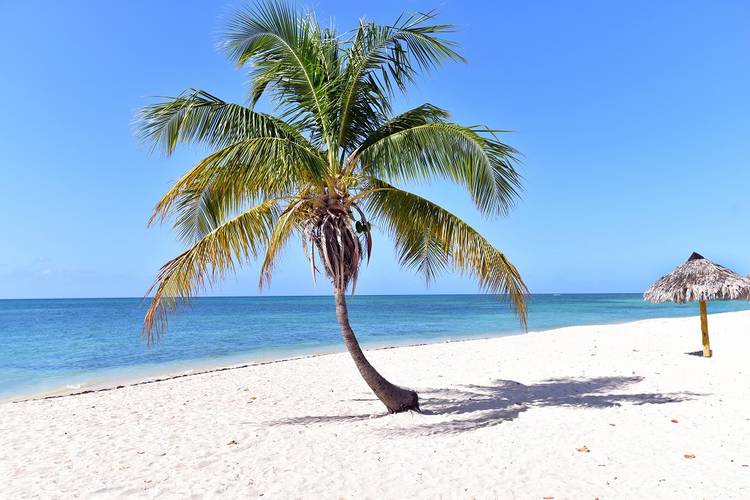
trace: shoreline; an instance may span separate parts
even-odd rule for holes
[[[317,358],[341,354],[347,352],[344,350],[337,350],[333,351],[315,352],[308,354],[272,359],[244,362],[237,364],[219,364],[215,365],[208,363],[209,368],[189,368],[181,373],[169,373],[152,377],[136,377],[119,382],[101,383],[94,382],[85,390],[72,389],[68,392],[62,388],[30,394],[26,396],[16,396],[0,400],[0,405],[5,403],[12,404],[63,398],[94,393],[105,392],[137,386],[231,370]],[[422,346],[485,340],[523,335],[534,333],[544,333],[554,330],[545,330],[543,331],[491,336],[473,337],[455,339],[437,340],[433,342],[412,343],[388,345],[372,347],[363,347],[364,352],[378,351]]]
[[[48,400],[111,391],[189,377],[265,365],[317,358],[345,353],[342,344],[341,349],[316,351],[305,354],[282,354],[280,358],[263,358],[256,360],[240,360],[236,363],[223,364],[212,363],[210,358],[203,360],[188,360],[186,368],[172,371],[168,370],[157,375],[124,377],[119,380],[115,377],[105,377],[86,385],[86,388],[72,388],[62,385],[59,388],[0,398],[0,404],[14,404],[32,401]],[[699,319],[699,315],[691,316],[651,318],[620,322],[574,325],[542,330],[495,335],[470,336],[460,338],[436,339],[432,341],[412,343],[408,341],[402,344],[363,346],[365,352],[455,343],[459,343],[533,335],[557,333],[569,329],[626,325],[657,320],[682,319],[690,318]],[[709,318],[742,313],[742,311],[712,313]],[[245,358],[244,354],[237,354],[236,358]]]

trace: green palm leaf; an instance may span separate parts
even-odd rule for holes
[[[228,272],[233,272],[236,266],[249,259],[257,257],[267,243],[279,214],[277,201],[268,200],[219,225],[196,242],[191,248],[165,264],[161,269],[154,284],[149,291],[153,296],[144,321],[144,333],[151,344],[166,327],[168,317],[167,313],[174,308],[178,300],[185,300],[219,280]]]
[[[525,296],[528,291],[518,271],[503,254],[492,245],[474,229],[456,216],[435,204],[414,194],[401,190],[376,179],[371,179],[371,191],[367,196],[368,207],[394,238],[402,265],[415,268],[429,281],[448,267],[472,276],[484,290],[490,293],[507,294],[525,327],[527,319]]]
[[[520,177],[515,168],[516,154],[515,150],[496,139],[492,130],[474,127],[466,127],[444,121],[435,109],[425,105],[409,112],[409,114],[421,109],[421,116],[399,117],[388,123],[357,151],[352,161],[359,161],[362,173],[393,182],[408,182],[439,177],[446,178],[467,187],[477,208],[485,214],[506,214],[514,204],[520,187]]]
[[[160,146],[167,154],[171,154],[179,143],[187,143],[204,142],[211,146],[219,148],[241,141],[259,137],[283,137],[303,142],[305,141],[298,131],[283,121],[270,115],[253,111],[241,105],[226,102],[204,91],[192,89],[175,98],[167,98],[162,102],[142,108],[137,119],[139,127],[138,134],[143,141],[150,144],[155,148]]]
[[[290,238],[294,235],[295,231],[299,231],[308,214],[306,208],[305,199],[301,200],[296,200],[289,204],[279,218],[273,229],[269,239],[264,258],[261,265],[259,283],[259,288],[270,285],[272,275],[277,260]]]
[[[372,22],[361,21],[350,46],[346,51],[346,70],[342,73],[339,91],[338,142],[345,150],[349,150],[367,137],[363,133],[374,131],[373,126],[383,122],[390,111],[390,99],[395,88],[405,90],[408,83],[413,82],[417,77],[419,70],[428,71],[440,65],[444,59],[465,61],[453,48],[455,44],[438,36],[452,31],[452,25],[430,24],[435,12],[400,17],[392,26],[382,26]]]
[[[239,65],[254,61],[252,79],[256,84],[252,93],[253,103],[271,86],[275,92],[274,96],[282,112],[282,117],[301,128],[311,129],[318,144],[324,144],[331,148],[330,105],[327,98],[327,88],[337,77],[328,73],[332,66],[330,45],[338,43],[330,31],[321,30],[313,13],[299,14],[290,4],[270,1],[264,1],[257,4],[254,8],[239,12],[231,20],[225,38],[224,47],[231,58]]]
[[[196,212],[204,209],[207,196],[211,195],[214,199],[211,203],[213,207],[220,206],[228,213],[260,198],[292,196],[303,183],[320,182],[325,164],[319,153],[307,144],[300,144],[286,137],[258,137],[229,145],[210,155],[201,161],[186,174],[166,193],[155,207],[151,222],[165,219],[175,212],[179,214],[175,227],[182,235],[200,234],[201,229],[192,222],[203,220],[204,216]]]

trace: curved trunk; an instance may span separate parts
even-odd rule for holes
[[[391,383],[378,373],[373,366],[369,363],[359,345],[348,319],[348,312],[345,297],[345,290],[338,286],[334,286],[337,319],[340,325],[343,339],[347,349],[354,361],[362,377],[377,397],[386,407],[391,414],[411,410],[419,411],[418,394],[414,391],[402,388]]]

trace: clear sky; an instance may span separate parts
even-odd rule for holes
[[[442,20],[460,25],[456,38],[469,62],[449,66],[420,83],[402,103],[404,107],[429,102],[451,110],[456,121],[515,130],[505,139],[524,153],[525,192],[519,207],[503,220],[486,220],[474,212],[466,194],[439,183],[419,189],[474,224],[519,267],[532,292],[639,292],[695,250],[742,273],[750,272],[750,7],[747,1],[587,1],[513,2],[319,0],[298,4],[315,8],[323,21],[333,16],[339,29],[352,27],[360,15],[390,23],[403,10],[440,9]],[[170,159],[151,154],[132,138],[134,112],[160,95],[175,95],[189,87],[202,88],[229,101],[244,102],[248,74],[233,67],[215,47],[223,19],[243,2],[216,0],[42,1],[0,0],[0,221],[0,298],[143,296],[160,265],[182,249],[167,227],[146,229],[146,221],[156,200],[200,155],[199,149],[183,150]],[[375,256],[360,280],[359,293],[420,293],[426,291],[422,279],[396,265],[390,243],[382,236],[375,242]],[[328,294],[325,281],[313,287],[300,247],[291,245],[268,294]],[[213,291],[220,295],[256,295],[257,266],[253,265]],[[477,287],[466,279],[446,274],[428,290],[434,293],[474,293]]]

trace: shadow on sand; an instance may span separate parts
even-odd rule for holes
[[[638,405],[675,403],[691,399],[699,394],[691,393],[617,393],[641,381],[642,377],[602,377],[581,379],[575,378],[553,379],[534,384],[526,385],[512,380],[498,380],[489,385],[469,385],[448,389],[423,389],[419,391],[422,411],[426,418],[400,429],[401,432],[429,434],[456,433],[484,428],[517,418],[521,413],[536,407],[606,408],[626,404]],[[267,423],[273,425],[299,425],[341,422],[363,420],[373,418],[368,414],[353,415],[296,417]],[[442,417],[432,423],[433,417]],[[389,427],[389,432],[397,430]]]
[[[641,381],[643,377],[602,377],[582,379],[573,378],[553,379],[530,385],[508,380],[498,380],[487,386],[469,385],[451,389],[423,390],[422,406],[423,414],[454,417],[431,424],[421,425],[414,429],[431,433],[445,433],[469,431],[499,424],[516,418],[523,412],[536,407],[605,408],[627,404],[638,405],[674,403],[690,399],[698,394],[691,393],[616,393]]]
[[[698,350],[700,351],[687,352],[686,355],[694,356],[703,358],[704,356],[704,354],[702,350]]]

